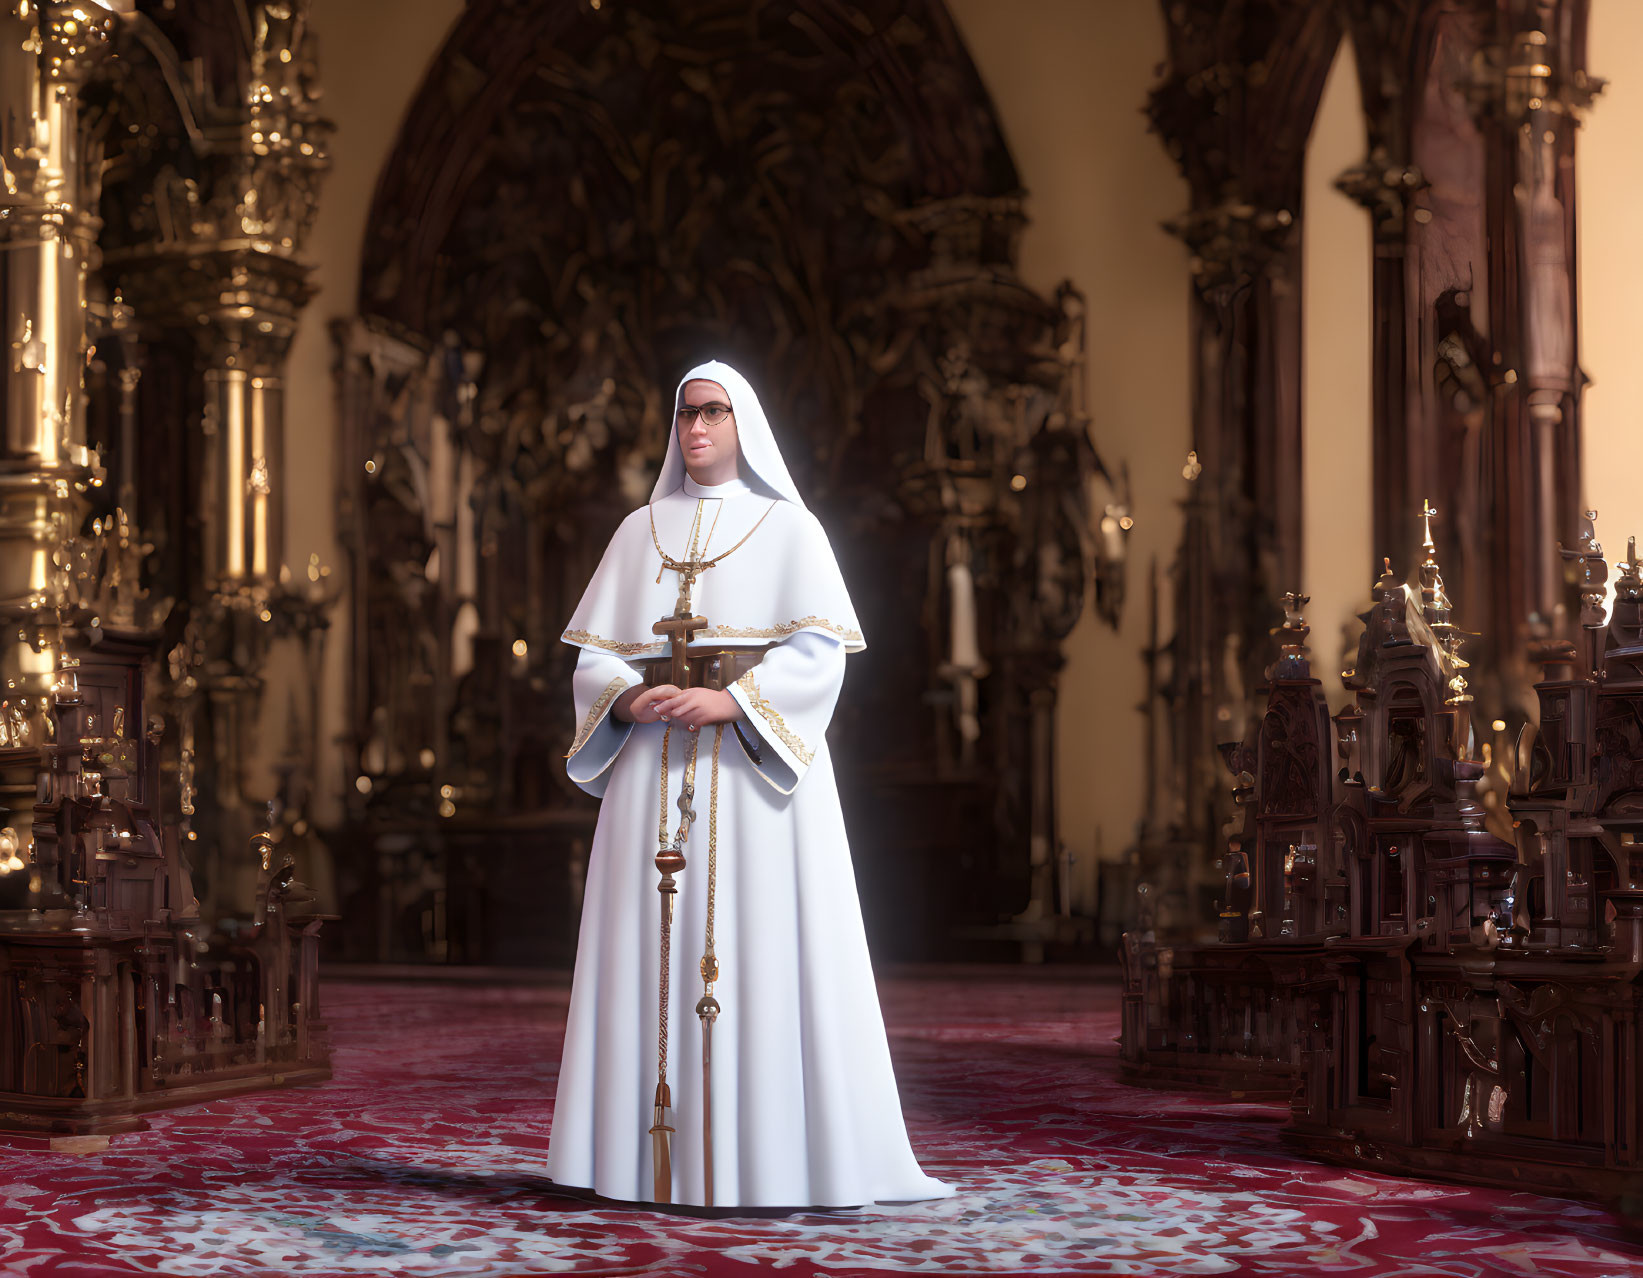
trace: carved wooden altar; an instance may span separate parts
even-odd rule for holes
[[[0,448],[0,675],[0,1133],[74,1142],[140,1127],[149,1110],[330,1074],[317,995],[317,933],[324,917],[296,876],[312,779],[299,729],[281,793],[250,794],[243,783],[270,644],[283,637],[302,645],[315,676],[324,633],[323,590],[289,584],[283,553],[282,381],[285,347],[309,288],[299,254],[324,156],[324,125],[313,108],[313,54],[302,3],[8,4],[0,14],[0,167],[0,282],[14,357],[3,363],[5,440]]]
[[[1259,730],[1229,755],[1245,820],[1228,841],[1220,943],[1172,945],[1140,930],[1125,938],[1123,1069],[1130,1082],[1188,1083],[1292,1095],[1286,1139],[1313,1154],[1358,1165],[1616,1200],[1643,1192],[1643,1110],[1633,1088],[1643,996],[1643,794],[1643,581],[1632,540],[1609,618],[1602,611],[1607,566],[1589,520],[1577,546],[1563,551],[1582,589],[1579,638],[1535,641],[1540,719],[1511,742],[1502,723],[1481,743],[1450,605],[1429,534],[1417,582],[1381,575],[1348,684],[1355,699],[1334,718],[1335,771],[1311,753],[1319,701],[1308,712],[1293,610]]]
[[[1643,1110],[1629,1081],[1636,1075],[1643,953],[1634,834],[1643,825],[1640,640],[1643,635],[1643,589],[1633,541],[1607,624],[1600,609],[1606,568],[1589,525],[1578,549],[1566,553],[1579,563],[1586,600],[1580,640],[1535,643],[1541,721],[1500,758],[1505,736],[1481,753],[1452,740],[1415,752],[1431,778],[1399,776],[1402,786],[1429,784],[1451,807],[1446,820],[1414,832],[1388,812],[1387,832],[1363,840],[1348,819],[1342,841],[1357,863],[1352,936],[1330,944],[1319,1007],[1337,1028],[1335,1042],[1314,1033],[1287,1137],[1301,1147],[1337,1160],[1612,1199],[1643,1192]],[[1401,866],[1388,856],[1393,838],[1403,845]],[[1450,723],[1456,732],[1467,728],[1460,705]]]
[[[1304,1039],[1303,1002],[1295,995],[1316,967],[1325,939],[1336,931],[1345,909],[1345,882],[1331,833],[1332,729],[1321,683],[1311,672],[1302,607],[1306,598],[1288,594],[1278,660],[1270,669],[1265,709],[1244,742],[1223,747],[1235,809],[1223,858],[1223,891],[1216,903],[1218,945],[1159,944],[1155,923],[1124,936],[1120,953],[1126,965],[1121,1076],[1134,1083],[1221,1085],[1237,1092],[1287,1094]]]

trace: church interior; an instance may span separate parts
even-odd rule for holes
[[[1643,1271],[1643,525],[1635,215],[1643,177],[1643,7],[1631,0],[5,0],[0,58],[0,289],[8,342],[1,446],[0,945],[0,1272],[6,1275],[1067,1274],[1615,1275]],[[544,1167],[600,805],[566,775],[580,738],[567,624],[618,525],[645,506],[670,444],[670,387],[708,358],[746,371],[867,632],[825,731],[908,1138],[947,1199],[745,1211],[613,1201],[553,1182]]]

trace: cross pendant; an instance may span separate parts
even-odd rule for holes
[[[678,567],[679,577],[679,589],[674,616],[679,617],[689,616],[691,613],[694,582],[703,570],[704,566],[700,558],[692,558]]]

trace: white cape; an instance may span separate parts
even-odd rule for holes
[[[695,610],[733,633],[708,636],[707,644],[778,642],[733,689],[756,763],[729,724],[722,733],[717,788],[716,996],[722,1008],[712,1035],[714,1205],[786,1207],[855,1205],[950,1196],[953,1188],[922,1173],[909,1144],[880,1010],[825,732],[843,680],[847,652],[864,643],[824,532],[802,504],[782,494],[787,472],[772,482],[767,462],[760,491],[740,481],[705,489],[686,480],[653,502],[658,538],[671,557],[683,558],[699,505],[706,527],[717,516],[708,558],[766,517],[747,543],[701,577]],[[652,1105],[657,1073],[659,926],[656,855],[663,724],[635,725],[614,720],[609,707],[641,674],[626,658],[652,655],[648,623],[671,611],[678,591],[674,572],[655,585],[659,564],[645,510],[619,529],[564,638],[581,648],[574,683],[579,730],[567,766],[573,781],[604,799],[591,852],[547,1165],[551,1179],[622,1200],[653,1201]],[[679,879],[671,945],[668,1083],[672,1092],[672,1202],[704,1204],[701,1031],[694,1008],[704,989],[698,970],[705,935],[714,729],[699,734],[694,824]],[[731,391],[746,461],[760,457],[745,408],[751,395],[716,366],[690,374],[719,381]],[[691,733],[677,727],[671,737],[667,811],[670,836]]]

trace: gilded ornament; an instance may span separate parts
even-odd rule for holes
[[[737,681],[738,686],[742,687],[752,705],[768,722],[779,738],[798,759],[807,766],[812,762],[813,753],[788,726],[779,711],[761,694],[751,671]]]
[[[599,695],[592,704],[586,717],[570,749],[564,757],[569,758],[579,751],[591,735],[594,729],[604,716],[609,705],[630,684],[627,680],[618,678],[612,681]]]

